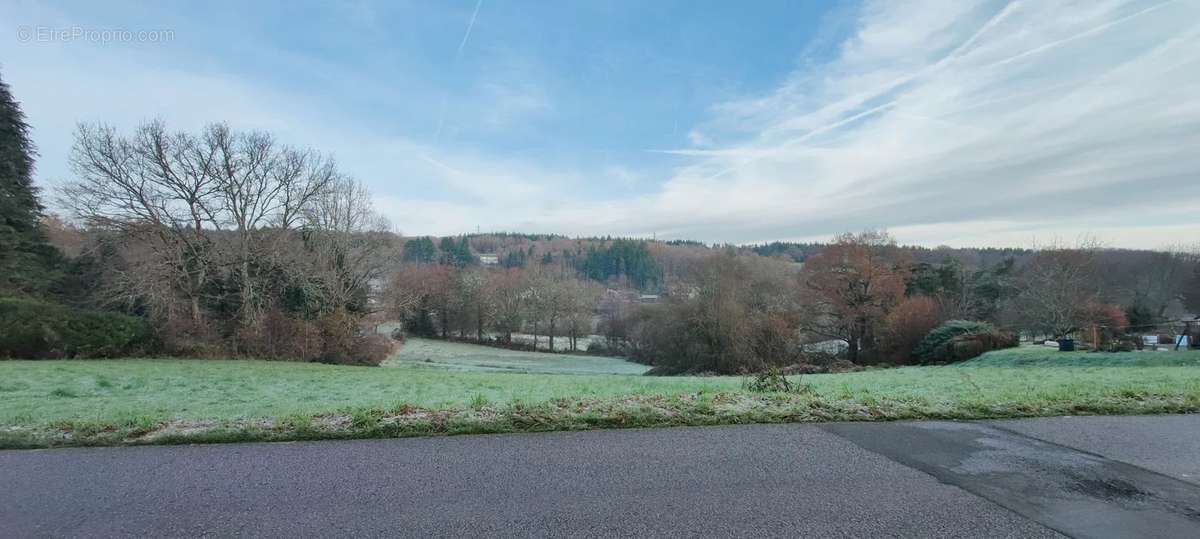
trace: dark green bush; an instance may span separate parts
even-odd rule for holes
[[[942,363],[966,360],[980,355],[988,351],[1016,346],[1018,342],[1016,335],[999,329],[987,322],[959,320],[950,320],[931,330],[914,350],[914,355],[923,363]]]
[[[153,343],[153,332],[150,325],[143,319],[116,313],[86,310],[28,299],[0,298],[0,358],[43,359],[113,357],[133,355],[150,351]]]

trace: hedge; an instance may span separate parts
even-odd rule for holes
[[[115,313],[81,309],[29,299],[11,298],[0,298],[0,358],[37,359],[118,357],[150,352],[154,344],[153,331],[146,319]]]

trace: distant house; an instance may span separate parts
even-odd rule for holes
[[[638,302],[645,304],[652,304],[659,303],[660,299],[660,296],[655,294],[641,294],[638,298]]]
[[[369,305],[375,305],[379,303],[379,299],[382,295],[384,286],[384,281],[380,278],[376,277],[368,280],[367,283],[367,289],[368,295],[367,300]]]
[[[480,264],[486,266],[493,266],[499,264],[499,258],[497,254],[480,254],[479,256]]]

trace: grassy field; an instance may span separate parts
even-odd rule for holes
[[[384,366],[399,367],[431,367],[459,371],[539,373],[544,374],[643,374],[649,367],[617,358],[596,356],[559,354],[518,351],[438,340],[411,338],[406,342],[397,355],[385,362]]]
[[[388,362],[405,368],[365,368],[277,362],[196,360],[0,361],[0,447],[309,439],[757,422],[1017,417],[1038,415],[1200,412],[1200,352],[1150,352],[1119,354],[1065,353],[1034,347],[994,352],[969,362],[951,366],[911,367],[791,378],[803,390],[792,393],[749,392],[740,377],[653,377],[624,374],[540,374],[459,370],[446,357],[462,357],[464,368],[492,369],[494,364],[545,361],[549,372],[596,372],[595,357],[538,355],[532,358],[487,359],[503,351],[457,344],[437,351],[440,361],[417,360],[418,346]]]

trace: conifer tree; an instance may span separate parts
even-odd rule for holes
[[[43,208],[38,200],[37,191],[32,179],[35,150],[28,136],[29,127],[7,84],[0,80],[0,293],[11,294],[37,295],[44,291],[51,278],[56,251],[48,242],[41,224]]]

